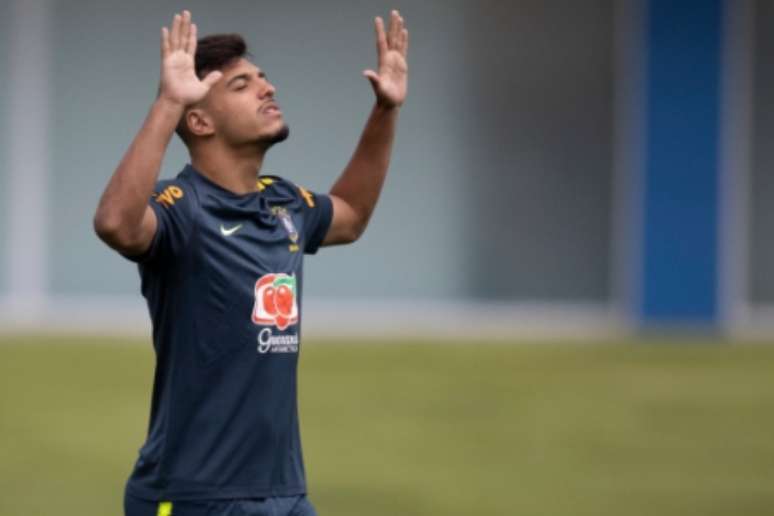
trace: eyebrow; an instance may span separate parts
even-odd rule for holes
[[[230,87],[232,83],[240,79],[244,80],[249,81],[252,75],[246,72],[230,78],[225,86]],[[262,70],[258,70],[257,75],[261,78],[266,78],[266,74]]]

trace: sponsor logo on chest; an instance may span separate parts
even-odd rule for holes
[[[298,324],[299,319],[297,282],[295,275],[290,275],[283,273],[269,273],[258,279],[255,285],[255,302],[252,314],[252,323],[263,327],[258,334],[258,352],[262,354],[269,353],[297,353],[299,341],[297,331],[293,334],[274,335],[273,328],[283,331]]]

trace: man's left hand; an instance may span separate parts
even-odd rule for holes
[[[385,31],[384,22],[380,16],[376,18],[375,23],[378,60],[378,73],[372,70],[367,70],[363,73],[371,83],[377,98],[378,105],[387,108],[393,108],[400,107],[405,100],[407,93],[407,80],[408,76],[407,55],[409,40],[408,30],[405,28],[404,21],[399,12],[393,9],[388,30]]]

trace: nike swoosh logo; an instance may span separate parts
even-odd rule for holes
[[[240,224],[231,228],[225,228],[221,223],[220,227],[220,231],[222,235],[227,237],[230,236],[240,229],[242,228],[242,224]]]

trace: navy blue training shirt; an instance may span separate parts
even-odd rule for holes
[[[150,202],[159,222],[157,232],[147,253],[130,259],[139,262],[142,287],[152,318],[156,365],[148,435],[127,486],[128,494],[150,500],[182,500],[289,496],[306,493],[297,411],[296,378],[300,336],[303,253],[316,253],[333,218],[330,197],[314,194],[278,177],[260,176],[257,192],[239,196],[217,186],[189,165],[174,180],[160,181]]]

